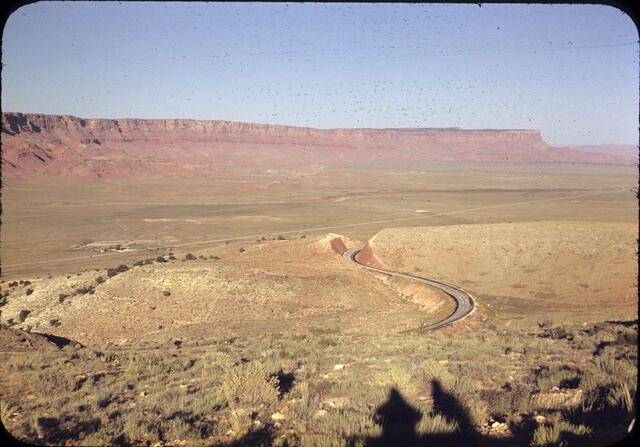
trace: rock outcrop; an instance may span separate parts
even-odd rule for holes
[[[224,121],[122,119],[85,119],[73,116],[12,113],[2,113],[2,174],[11,177],[20,176],[27,177],[62,174],[93,179],[138,176],[199,176],[222,175],[226,168],[234,166],[307,166],[313,164],[385,163],[429,160],[514,162],[633,163],[634,159],[607,154],[597,154],[566,148],[553,148],[543,141],[538,130],[466,130],[454,128],[440,129],[321,129]]]

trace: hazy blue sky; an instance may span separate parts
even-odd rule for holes
[[[516,5],[346,4],[43,2],[21,7],[9,19],[3,33],[2,109],[9,111],[75,115],[90,118],[176,118],[215,119],[319,127],[439,127],[540,129],[545,140],[553,144],[638,143],[638,34],[632,20],[614,7],[586,5]]]

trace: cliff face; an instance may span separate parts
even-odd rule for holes
[[[291,166],[367,162],[404,162],[420,160],[445,160],[501,162],[577,162],[632,163],[632,159],[563,148],[552,148],[543,141],[538,131],[528,130],[396,129],[319,129],[223,121],[118,119],[84,119],[72,116],[11,113],[2,113],[2,174],[8,176],[70,175],[96,179],[118,176],[200,176],[220,174],[225,168],[232,166]]]

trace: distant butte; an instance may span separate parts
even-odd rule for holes
[[[316,164],[339,165],[358,163],[388,163],[423,161],[530,162],[550,163],[555,162],[633,164],[636,158],[611,154],[593,153],[571,148],[552,147],[543,141],[538,130],[467,130],[455,128],[365,129],[321,129],[237,122],[176,119],[86,119],[65,115],[2,113],[2,175],[8,177],[70,176],[91,180],[119,177],[191,177],[223,175],[227,168],[236,166],[296,166]]]

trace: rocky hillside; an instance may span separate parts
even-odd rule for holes
[[[552,148],[542,140],[539,131],[531,130],[395,129],[319,129],[222,121],[119,119],[86,119],[70,116],[12,113],[2,113],[2,174],[7,177],[28,177],[63,174],[90,179],[137,176],[196,176],[219,175],[227,168],[235,166],[297,166],[318,163],[323,164],[408,162],[419,160],[446,160],[500,162],[568,162],[591,163],[632,163],[633,159],[607,154],[596,154],[568,148]]]

